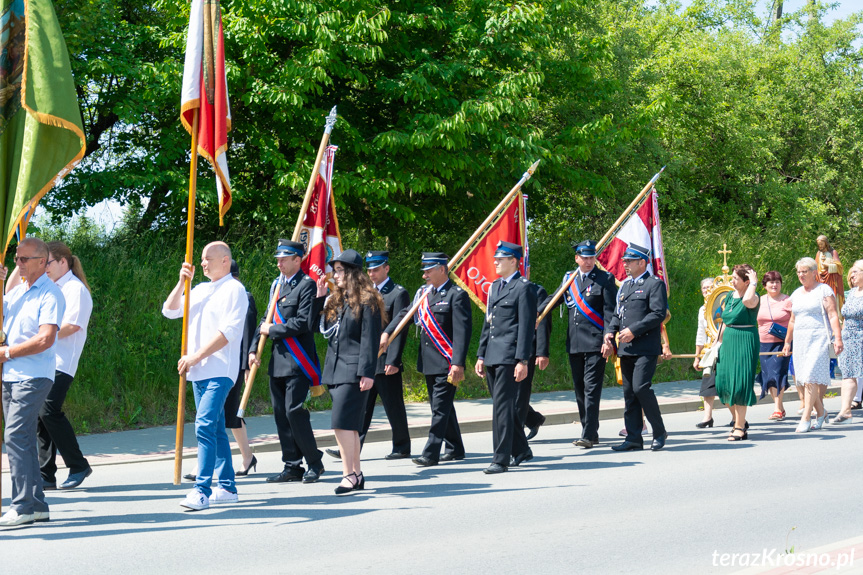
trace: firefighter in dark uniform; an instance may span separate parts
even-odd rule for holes
[[[533,458],[524,433],[523,420],[519,419],[517,401],[521,382],[527,378],[529,364],[534,352],[534,343],[537,312],[537,296],[535,288],[528,280],[520,275],[518,268],[523,253],[520,245],[500,241],[494,254],[495,271],[499,277],[492,284],[489,294],[486,316],[481,334],[475,371],[478,376],[486,378],[493,400],[493,433],[494,455],[491,463],[484,473],[491,474],[506,472],[510,465],[516,466]]]
[[[599,443],[599,411],[606,361],[602,354],[604,329],[610,322],[614,313],[618,288],[612,275],[596,267],[596,243],[588,239],[572,246],[576,251],[575,260],[579,269],[567,272],[563,279],[564,283],[575,273],[576,277],[562,299],[568,309],[568,329],[566,343],[582,430],[581,437],[573,442],[577,446],[588,449]],[[539,308],[545,309],[551,298],[547,298]]]
[[[448,256],[440,252],[423,252],[421,263],[426,286],[417,292],[417,299],[428,289],[429,295],[415,316],[415,321],[420,327],[420,343],[416,370],[425,375],[432,414],[432,420],[427,443],[421,455],[411,460],[416,464],[423,467],[437,465],[439,461],[462,460],[466,456],[453,402],[458,384],[464,380],[464,371],[472,329],[472,309],[469,296],[463,289],[455,285],[448,277]],[[382,337],[382,348],[387,349],[389,336],[407,312],[406,307],[400,314],[393,318]],[[443,444],[447,446],[444,455],[440,454]]]
[[[373,416],[377,396],[380,395],[385,412],[391,426],[393,448],[391,453],[384,457],[388,460],[400,459],[410,457],[411,449],[409,431],[404,400],[402,355],[406,340],[407,330],[403,330],[389,345],[386,352],[378,358],[374,385],[368,395],[363,429],[359,436],[361,444],[364,444]],[[389,276],[389,251],[369,251],[365,258],[367,273],[383,298],[387,318],[393,318],[399,315],[401,311],[409,307],[411,302],[410,296],[404,287],[394,282]],[[339,449],[326,449],[327,454],[340,459]]]
[[[529,405],[532,388],[532,383],[536,369],[545,370],[549,364],[551,325],[551,318],[548,314],[536,329],[534,344],[534,351],[528,365],[528,375],[521,383],[517,400],[517,405],[519,420],[523,426],[530,430],[525,439],[529,440],[536,436],[540,426],[544,424],[546,418]],[[547,292],[542,285],[531,283],[536,292],[537,302],[543,302],[548,296]],[[526,273],[528,280],[530,275],[530,268],[527,268]]]
[[[615,314],[606,327],[602,354],[607,357],[612,351],[614,337],[618,336],[618,354],[620,361],[625,403],[624,420],[627,434],[624,442],[611,448],[617,451],[643,450],[642,425],[642,409],[653,430],[652,450],[657,451],[664,447],[667,436],[657,400],[651,386],[658,358],[662,352],[661,327],[667,311],[667,295],[665,283],[647,270],[650,254],[648,249],[631,243],[622,256],[624,266],[628,277],[619,290]]]
[[[284,466],[282,472],[267,478],[267,482],[281,482],[302,481],[307,484],[317,481],[324,470],[321,458],[311,426],[309,413],[303,406],[314,376],[320,381],[320,369],[313,334],[317,329],[318,317],[312,313],[317,290],[316,283],[299,268],[306,249],[302,243],[280,239],[275,255],[281,275],[271,285],[270,296],[279,289],[278,314],[281,320],[274,323],[261,322],[249,348],[249,362],[261,365],[255,355],[261,333],[274,342],[268,369],[271,396]],[[311,361],[317,373],[306,373],[309,365],[301,365],[293,356],[286,342],[286,338],[293,338]],[[301,465],[304,457],[308,466],[308,471]]]

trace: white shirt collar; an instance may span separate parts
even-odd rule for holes
[[[380,284],[375,286],[378,291],[381,291],[386,284],[390,281],[390,278],[388,277]]]
[[[70,270],[68,271],[60,278],[55,282],[58,286],[59,287],[61,287],[69,281],[75,276],[74,275],[70,268]]]
[[[517,269],[516,272],[515,272],[506,278],[502,278],[503,285],[508,283],[519,273]]]

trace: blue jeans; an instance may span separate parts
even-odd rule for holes
[[[225,400],[235,382],[231,378],[223,377],[192,382],[197,412],[195,425],[198,444],[198,466],[196,488],[208,497],[212,494],[211,483],[214,475],[218,476],[218,484],[227,491],[236,492],[235,479],[230,444],[226,433],[224,408]]]

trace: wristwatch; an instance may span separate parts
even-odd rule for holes
[[[526,366],[529,364],[528,360],[523,360],[519,361],[520,364]]]
[[[5,350],[5,356],[6,360],[10,360],[11,358],[10,352],[9,349],[11,349],[7,346]]]

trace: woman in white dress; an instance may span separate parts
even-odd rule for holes
[[[792,313],[783,350],[784,355],[790,355],[792,340],[794,344],[794,364],[796,381],[805,387],[805,406],[796,432],[801,433],[821,429],[827,418],[827,413],[823,405],[822,396],[830,382],[830,356],[828,348],[831,344],[831,332],[835,338],[833,344],[836,355],[842,354],[843,345],[835,296],[832,289],[818,280],[816,260],[806,257],[799,260],[796,265],[797,275],[801,285],[791,296]],[[814,422],[810,421],[813,407],[818,417]]]

